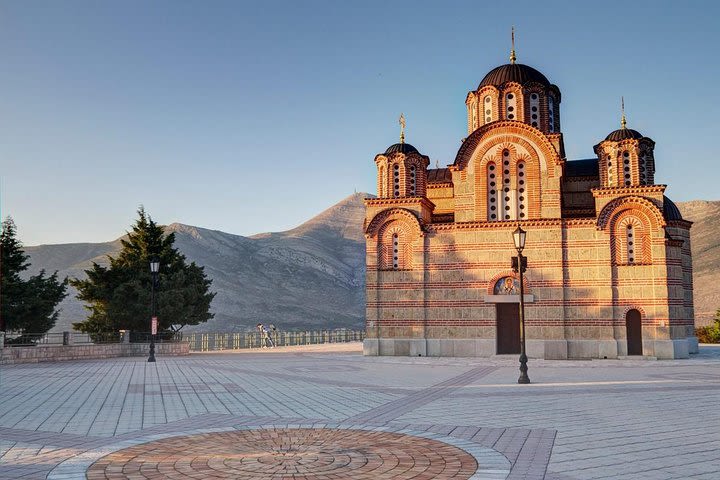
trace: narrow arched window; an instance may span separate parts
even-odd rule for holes
[[[411,165],[410,170],[410,188],[411,196],[415,196],[416,194],[416,169],[415,165]]]
[[[511,192],[510,160],[510,153],[507,149],[503,151],[502,166],[502,182],[501,202],[502,208],[501,212],[503,220],[509,220],[514,218],[515,211],[514,204],[514,196]]]
[[[636,255],[635,255],[637,244],[635,233],[635,230],[632,224],[628,224],[626,230],[626,237],[627,259],[627,264],[634,264],[635,262]]]
[[[648,167],[647,154],[644,150],[640,155],[639,164],[639,179],[641,185],[646,185],[649,183],[648,172]]]
[[[538,93],[530,93],[530,118],[529,120],[532,127],[539,128],[540,122],[540,101]]]
[[[521,161],[517,165],[517,174],[518,178],[517,183],[517,218],[522,219],[526,219],[527,217],[526,199],[527,197],[525,189],[525,182],[526,176],[525,167],[525,163]]]
[[[484,111],[485,124],[491,123],[493,118],[492,103],[492,99],[490,95],[484,96],[482,107]]]
[[[516,119],[517,114],[516,110],[517,104],[516,94],[512,93],[507,93],[505,99],[506,97],[506,117],[508,120],[512,120]]]
[[[398,164],[394,164],[393,170],[394,184],[394,197],[397,198],[400,196],[400,175],[399,166]]]
[[[387,182],[386,173],[384,165],[380,165],[378,173],[378,196],[385,199],[387,190]]]
[[[498,194],[497,183],[496,166],[494,162],[490,162],[487,166],[487,181],[488,189],[487,187],[488,197],[488,213],[487,217],[489,221],[494,221],[498,219],[498,206],[497,202]]]
[[[614,174],[612,158],[610,155],[607,155],[605,161],[606,159],[607,171],[607,186],[612,186],[614,181]]]
[[[400,265],[399,261],[400,253],[400,248],[399,237],[397,233],[393,233],[392,240],[393,241],[392,246],[393,252],[392,250],[393,260],[392,264],[394,270],[398,270]]]
[[[549,95],[548,98],[548,123],[550,132],[555,132],[555,109],[554,98]]]
[[[623,168],[624,176],[624,184],[627,186],[631,185],[632,181],[631,181],[630,158],[630,154],[627,150],[622,153]]]

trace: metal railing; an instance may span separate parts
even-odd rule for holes
[[[88,333],[72,332],[42,333],[44,334],[28,333],[15,333],[9,332],[5,334],[4,341],[4,346],[11,347],[48,346],[73,345],[87,345],[121,343],[129,341],[131,343],[150,343],[151,333],[140,332],[120,331],[118,332]],[[182,341],[182,333],[164,332],[160,332],[155,339],[155,343],[162,343]],[[129,333],[129,339],[124,337]]]
[[[198,332],[185,334],[184,340],[189,342],[191,352],[217,351],[259,348],[270,344],[260,332],[223,333],[219,332],[208,333]],[[365,332],[343,329],[334,330],[306,331],[277,331],[270,334],[275,346],[293,346],[360,341],[365,339]]]
[[[30,333],[18,333],[6,332],[4,339],[4,347],[13,347],[83,345],[121,343],[128,341],[132,343],[149,343],[151,334],[147,332],[119,332],[95,333],[64,332],[36,334]],[[216,332],[205,333],[160,332],[155,337],[155,343],[188,342],[191,351],[215,351],[260,348],[270,344],[260,332],[251,331],[249,332],[227,333]],[[270,333],[275,346],[293,346],[362,341],[365,337],[365,332],[345,329],[305,331],[277,331]]]

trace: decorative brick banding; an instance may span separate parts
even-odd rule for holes
[[[173,479],[188,478],[277,479],[369,479],[378,480],[395,478],[432,479],[469,479],[476,472],[478,465],[474,457],[461,449],[435,440],[388,432],[336,429],[280,428],[219,432],[169,438],[127,448],[101,458],[87,470],[88,480],[110,479]]]

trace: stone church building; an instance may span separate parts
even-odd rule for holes
[[[630,355],[643,355],[660,359],[685,358],[698,351],[694,328],[692,269],[689,232],[691,225],[655,181],[654,140],[626,126],[624,112],[620,127],[594,145],[594,159],[567,160],[564,150],[560,106],[562,98],[559,88],[536,69],[515,62],[514,50],[509,64],[492,69],[466,97],[468,135],[462,143],[451,166],[429,169],[430,158],[403,139],[376,156],[377,198],[366,198],[366,355],[455,356],[487,356],[520,352],[518,275],[511,269],[511,257],[516,254],[511,234],[519,224],[528,233],[524,253],[529,262],[524,276],[526,345],[528,356],[551,359],[582,358],[615,358]]]

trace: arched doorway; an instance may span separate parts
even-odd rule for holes
[[[642,332],[641,315],[639,311],[635,309],[629,310],[626,315],[626,327],[627,349],[627,355],[642,355]]]

